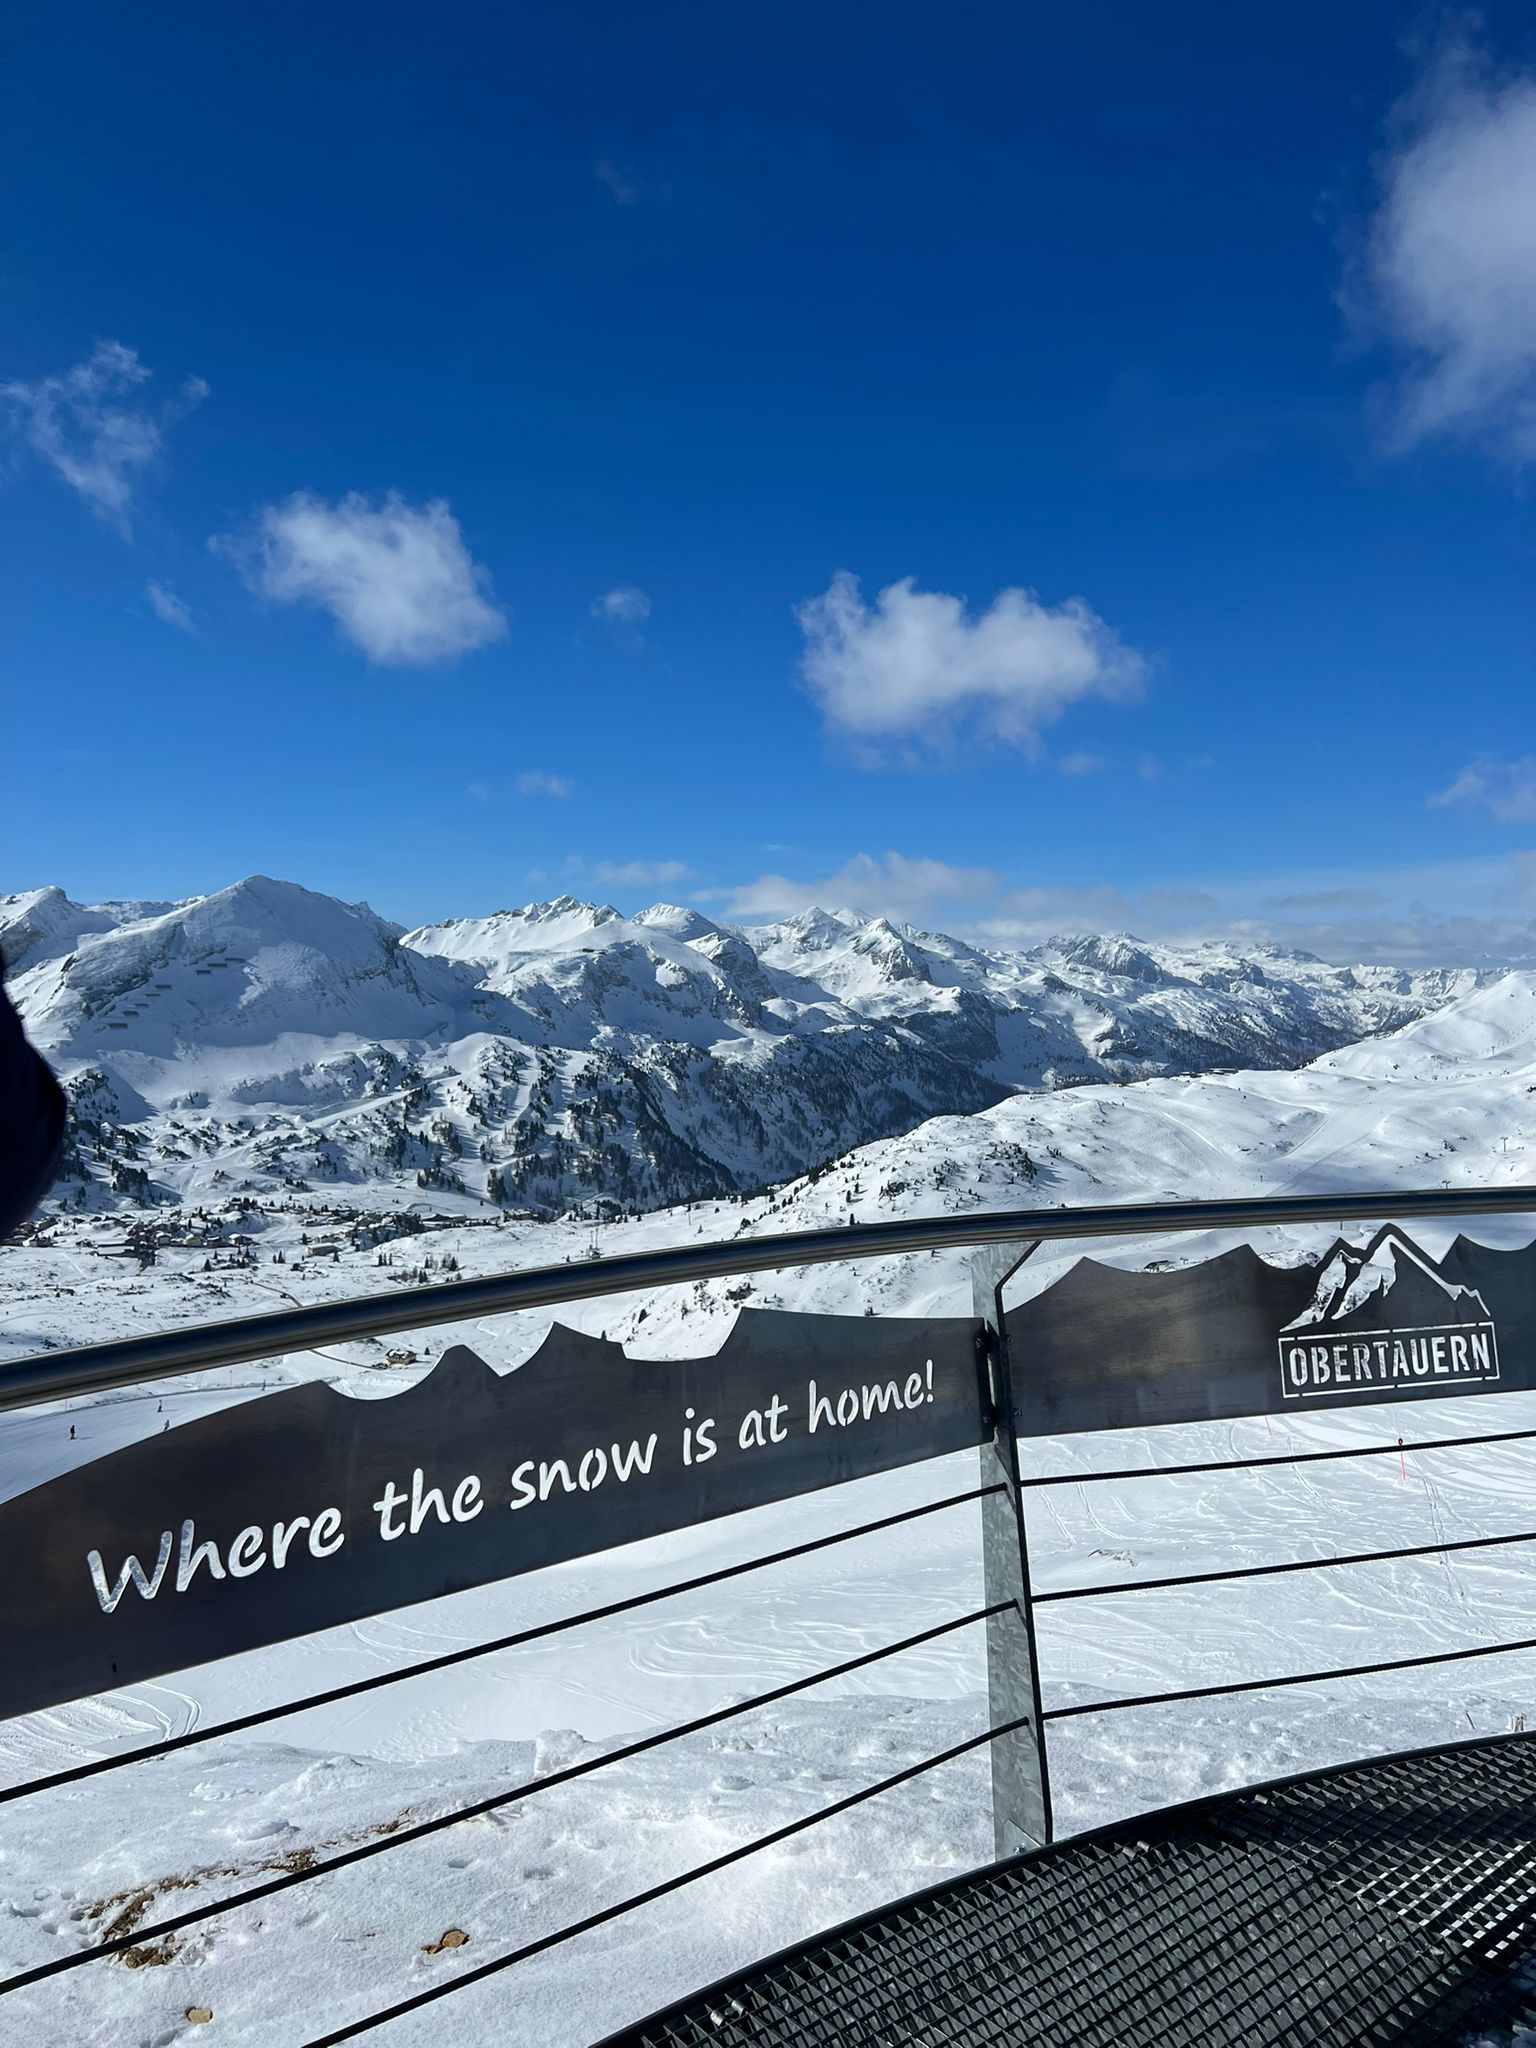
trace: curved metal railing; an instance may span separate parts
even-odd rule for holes
[[[1418,1190],[1076,1208],[1037,1208],[897,1220],[710,1243],[418,1287],[400,1295],[378,1295],[49,1353],[15,1362],[0,1370],[0,1411],[387,1333],[719,1277],[935,1250],[1309,1224],[1381,1218],[1459,1220],[1536,1211],[1536,1187]]]

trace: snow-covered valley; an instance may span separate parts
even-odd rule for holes
[[[1409,1010],[1280,1055],[1276,1039],[1239,1071],[1086,1078],[1051,1090],[1021,1065],[987,1102],[883,1133],[758,1195],[736,1188],[645,1214],[541,1217],[387,1178],[299,1189],[261,1166],[214,1185],[219,1148],[153,1170],[181,1200],[140,1212],[91,1157],[88,1201],[57,1204],[27,1242],[0,1251],[0,1357],[436,1279],[900,1214],[1349,1189],[1527,1184],[1536,1137],[1536,976],[1371,995]],[[898,1640],[982,1604],[977,1510],[967,1506],[617,1618],[6,1808],[4,1965],[25,1967],[418,1820]],[[205,2039],[294,2048],[979,1732],[986,1712],[981,1631],[973,1629],[197,1927],[136,1963],[102,1963],[0,2001],[0,2041],[133,2044]],[[1030,1497],[1031,1550],[1042,1590],[1526,1529],[1536,1446],[1413,1453],[1424,1439],[1536,1426],[1536,1396],[1498,1396],[1026,1443],[1026,1463],[1069,1481]],[[755,1955],[991,1854],[986,1765],[977,1754],[380,2033],[389,2043],[513,2040],[576,2048]],[[0,1750],[10,1782],[418,1661],[973,1487],[978,1463],[968,1454],[913,1467],[9,1723]],[[1536,1636],[1535,1544],[1495,1552],[1347,1568],[1222,1589],[1129,1593],[1039,1610],[1047,1699],[1061,1704]],[[1505,1728],[1536,1711],[1536,1652],[1067,1722],[1051,1738],[1062,1829],[1315,1763]],[[284,1380],[321,1376],[360,1399],[387,1398],[460,1340],[505,1370],[530,1355],[546,1319],[523,1315],[288,1357],[6,1419],[0,1434],[0,1495]],[[966,1311],[965,1256],[946,1253],[656,1291],[561,1312],[654,1358],[711,1352],[743,1303],[894,1316]],[[1396,1439],[1405,1458],[1087,1486],[1091,1470]],[[143,1152],[168,1132],[176,1039],[111,1069],[145,1104]],[[84,1040],[44,1033],[59,957],[22,968],[33,1026],[66,1068]],[[1207,1257],[1219,1244],[1170,1237],[1086,1248],[1122,1264]],[[1333,1230],[1257,1236],[1263,1256],[1284,1264],[1316,1250]],[[1020,1277],[1020,1297],[1056,1279],[1083,1248],[1039,1257]],[[1487,1243],[1526,1244],[1536,1226],[1518,1216],[1470,1232]],[[189,1047],[213,1105],[211,1036]],[[754,953],[765,975],[785,973],[777,940]],[[470,1001],[513,999],[483,970]],[[368,1206],[374,1227],[350,1230],[343,1209]],[[1414,1227],[1435,1255],[1452,1233]]]

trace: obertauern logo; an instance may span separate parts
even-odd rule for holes
[[[1495,1323],[1479,1291],[1447,1281],[1428,1257],[1404,1235],[1389,1226],[1363,1250],[1339,1244],[1325,1261],[1311,1302],[1281,1333],[1278,1341],[1284,1399],[1355,1398],[1363,1392],[1435,1387],[1446,1393],[1499,1380]]]

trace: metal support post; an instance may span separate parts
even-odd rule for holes
[[[1003,1285],[1037,1248],[1038,1241],[984,1247],[971,1260],[973,1298],[986,1348],[993,1435],[980,1446],[981,1484],[1005,1487],[982,1502],[985,1602],[1010,1602],[1012,1608],[987,1619],[988,1703],[991,1726],[1002,1726],[1027,1716],[1027,1724],[991,1743],[995,1851],[1000,1858],[1053,1839],[1045,1729],[1041,1707],[1028,1552],[1014,1424],[1014,1404],[1002,1302]]]

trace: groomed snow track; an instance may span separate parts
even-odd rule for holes
[[[1268,2048],[1421,2048],[1452,2043],[1522,2048],[1536,2033],[1536,1739],[1512,1735],[1287,1780],[1146,1815],[1005,1861],[848,1924],[726,1981],[603,2043],[603,2048],[1080,2048]]]

